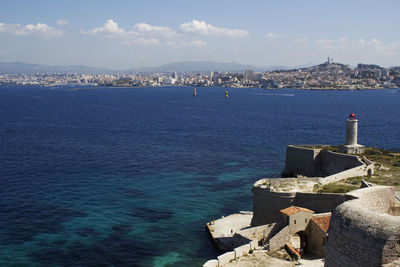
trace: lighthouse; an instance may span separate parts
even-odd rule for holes
[[[361,145],[358,144],[358,121],[355,114],[351,113],[348,118],[346,123],[346,143],[344,146],[343,144],[339,145],[339,148],[340,152],[348,154],[360,154],[364,153],[365,149],[365,146]]]

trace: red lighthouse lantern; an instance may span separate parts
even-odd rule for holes
[[[349,114],[349,120],[355,120],[356,119],[356,115],[354,113],[350,113],[352,114]]]

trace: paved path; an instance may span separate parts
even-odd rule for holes
[[[253,215],[254,214],[251,213],[247,214],[236,214],[230,215],[214,221],[209,224],[208,224],[212,237],[215,238],[227,237],[231,237],[238,231],[242,229],[250,226],[251,220]]]
[[[232,250],[237,247],[243,245],[243,238],[239,235],[235,235],[235,233],[242,229],[250,226],[251,220],[253,215],[251,212],[246,214],[235,214],[227,216],[211,222],[207,224],[208,229],[210,233],[218,248],[223,251],[227,251]],[[251,242],[248,239],[245,243]]]

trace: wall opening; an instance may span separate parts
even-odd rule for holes
[[[308,237],[306,232],[304,231],[300,231],[295,234],[291,236],[290,241],[291,245],[297,250],[301,251],[301,255],[307,254]]]

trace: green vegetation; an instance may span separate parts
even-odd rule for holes
[[[394,186],[400,189],[400,152],[395,152],[377,148],[367,147],[365,153],[359,157],[364,156],[375,164],[375,171],[373,175],[361,177],[354,177],[325,185],[315,184],[313,190],[314,192],[327,193],[345,193],[360,188],[361,180],[363,179],[368,182],[380,185],[385,185]],[[333,151],[338,151],[338,148],[334,146],[313,146],[313,148],[326,149]]]
[[[293,189],[293,184],[291,183],[283,183],[279,185],[277,189],[280,191],[290,191],[291,189],[292,187]]]
[[[354,180],[350,182],[348,180],[353,178],[351,178],[337,182],[328,184],[322,186],[318,185],[319,184],[314,185],[314,192],[323,193],[346,193],[356,189],[360,188],[361,181],[361,177],[360,176],[357,182]],[[354,177],[354,178],[358,178],[358,177]]]
[[[370,177],[366,177],[365,180],[369,182],[381,185],[388,185],[395,186],[400,188],[400,152],[396,152],[375,148],[367,148],[364,154],[367,158],[375,163],[375,173]]]

